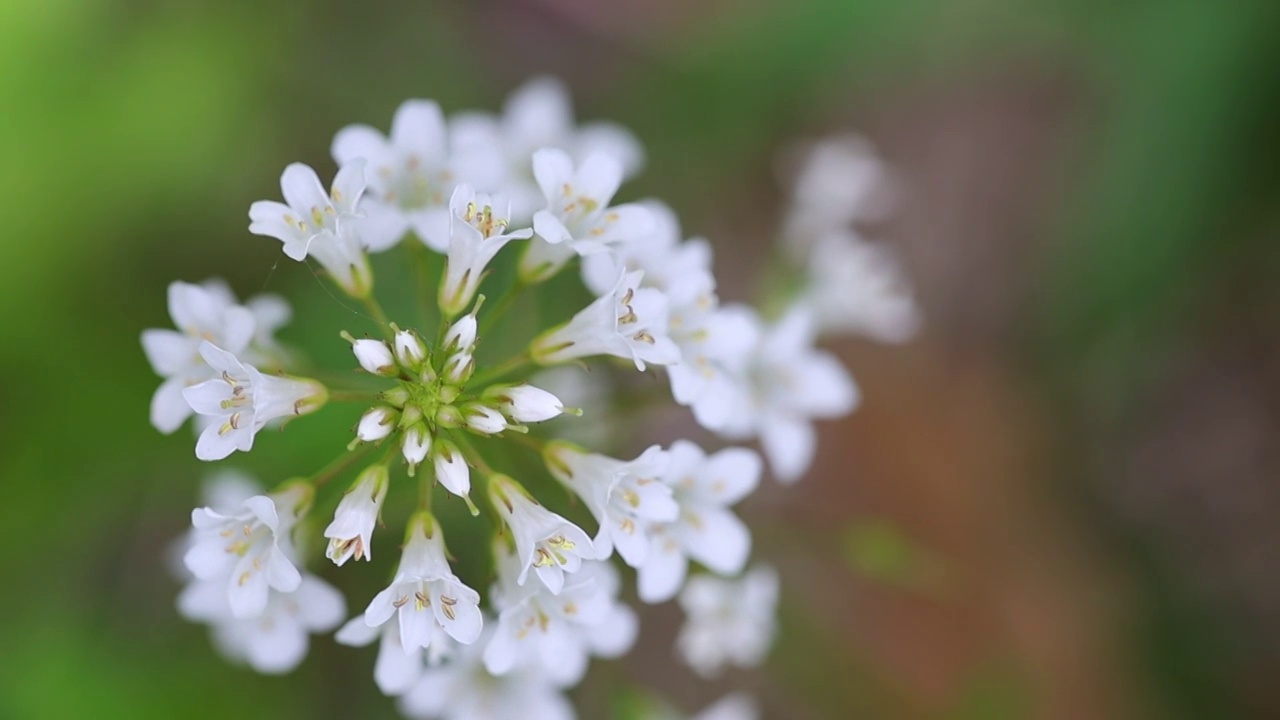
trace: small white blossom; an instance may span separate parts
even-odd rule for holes
[[[395,350],[395,358],[402,367],[415,371],[420,369],[423,362],[426,358],[426,348],[421,339],[411,330],[398,330],[394,338]]]
[[[702,575],[691,578],[680,595],[679,602],[688,617],[677,636],[677,647],[685,661],[700,675],[709,678],[717,676],[725,666],[754,667],[762,663],[772,643],[776,625],[775,614],[778,591],[778,579],[775,571],[768,567],[756,567],[738,580],[728,580]]]
[[[478,325],[474,311],[452,322],[445,335],[442,345],[446,352],[455,354],[460,353],[470,354],[474,349],[477,338]]]
[[[437,440],[431,452],[436,478],[448,491],[457,496],[469,499],[470,483],[470,470],[460,450],[450,440]]]
[[[149,329],[142,333],[142,346],[154,370],[165,379],[152,398],[151,409],[151,422],[160,431],[167,434],[176,430],[191,414],[190,407],[183,398],[182,389],[213,377],[215,372],[200,355],[200,345],[207,339],[235,353],[245,352],[255,335],[256,321],[252,311],[236,304],[229,291],[219,284],[209,283],[203,285],[175,282],[168,287],[169,311],[177,330]]]
[[[667,334],[668,305],[666,296],[657,289],[640,287],[643,271],[623,273],[611,292],[597,299],[567,322],[540,335],[532,343],[530,349],[533,360],[545,366],[597,355],[610,355],[633,361],[642,372],[648,363],[667,365],[680,361],[680,350]]]
[[[593,541],[601,557],[607,557],[615,547],[628,565],[638,568],[645,564],[650,544],[649,529],[652,524],[676,521],[679,508],[673,498],[672,488],[660,480],[668,467],[669,454],[656,445],[649,448],[634,460],[626,461],[584,452],[567,443],[553,441],[544,452],[547,466],[553,475],[580,497],[599,524],[599,531]]]
[[[773,473],[780,481],[788,483],[798,480],[811,464],[815,452],[816,434],[810,421],[815,418],[835,418],[848,414],[856,407],[859,397],[857,387],[840,362],[833,355],[814,349],[815,327],[810,311],[803,305],[794,307],[778,322],[760,332],[758,346],[746,356],[744,365],[735,373],[736,404],[726,416],[727,423],[718,430],[728,437],[743,438],[758,434]]]
[[[372,275],[360,238],[352,227],[356,218],[356,208],[365,187],[363,162],[353,162],[339,170],[327,195],[314,170],[307,165],[294,163],[285,168],[281,178],[281,190],[287,204],[271,201],[256,201],[250,208],[250,232],[282,240],[285,256],[300,262],[313,256],[346,292],[357,297],[365,296],[372,289]]]
[[[450,201],[449,236],[445,273],[439,289],[439,305],[446,316],[455,316],[471,304],[488,265],[503,247],[513,240],[530,238],[533,232],[531,228],[507,232],[510,221],[510,210],[500,199],[476,193],[470,185],[459,185]]]
[[[290,558],[292,547],[289,536],[300,512],[310,502],[310,487],[295,484],[287,490],[270,496],[258,495],[244,500],[234,513],[224,514],[207,507],[192,510],[192,524],[195,530],[194,539],[184,558],[184,564],[198,580],[222,583],[231,613],[236,618],[256,617],[262,613],[267,604],[269,588],[288,593],[298,589],[300,575]]]
[[[417,465],[421,464],[426,458],[431,449],[432,437],[423,424],[418,423],[405,430],[402,437],[402,454],[409,467],[409,474],[413,475]]]
[[[806,151],[791,189],[791,206],[783,223],[785,246],[795,258],[802,260],[809,256],[818,241],[833,231],[844,231],[857,221],[874,221],[883,217],[893,206],[896,192],[891,174],[870,143],[863,138],[851,134],[830,137],[814,143]]]
[[[530,159],[536,150],[549,147],[564,150],[579,162],[593,154],[603,154],[619,162],[625,176],[633,176],[642,166],[644,149],[628,130],[612,123],[595,122],[576,126],[568,89],[559,80],[548,77],[530,79],[508,97],[500,117],[478,112],[463,113],[451,118],[450,124],[459,146],[480,148],[500,147],[506,166],[504,192],[513,200],[513,217],[527,220],[542,206],[543,198],[533,175]]]
[[[391,584],[373,599],[364,613],[364,622],[371,628],[380,627],[397,617],[401,647],[407,650],[427,648],[432,644],[437,626],[456,641],[465,645],[475,642],[481,632],[483,621],[478,605],[480,598],[477,592],[463,584],[452,572],[446,559],[443,534],[438,524],[428,513],[418,513],[411,521],[403,554],[396,574]]]
[[[897,343],[909,339],[916,331],[920,322],[918,311],[897,259],[883,244],[866,242],[849,231],[829,235],[818,241],[810,257],[808,266],[810,286],[805,298],[815,316],[820,331],[863,335],[882,342]]]
[[[435,667],[427,668],[411,689],[401,697],[399,708],[408,717],[423,720],[511,720],[518,717],[527,720],[575,720],[576,716],[571,705],[547,675],[537,667],[531,666],[513,671],[501,677],[495,677],[486,670],[482,661],[483,653],[491,633],[492,621],[486,623],[486,631],[476,643],[461,647],[455,657]]]
[[[553,594],[561,591],[566,581],[566,574],[576,573],[581,567],[584,559],[596,559],[598,555],[591,540],[583,530],[561,516],[548,510],[536,502],[521,485],[505,475],[493,475],[488,482],[491,502],[511,531],[520,565],[517,583],[523,586],[531,569]]]
[[[644,563],[637,569],[638,593],[641,599],[650,603],[663,602],[674,597],[684,583],[690,557],[721,575],[736,575],[742,571],[750,553],[751,537],[746,525],[728,508],[755,490],[761,473],[761,461],[756,452],[743,448],[727,448],[709,456],[693,442],[681,440],[673,443],[668,452],[670,460],[660,479],[673,490],[674,499],[679,508],[679,517],[668,523],[659,523],[650,527],[651,546]]]
[[[503,675],[530,665],[539,666],[557,685],[575,686],[585,674],[590,656],[596,654],[617,657],[630,649],[637,635],[638,624],[634,613],[615,598],[620,586],[616,570],[606,562],[588,561],[568,579],[557,595],[540,583],[518,584],[521,562],[509,548],[501,544],[495,551],[498,567],[498,581],[493,590],[494,607],[500,612],[495,632],[484,651],[484,665],[493,675]]]
[[[309,634],[329,633],[340,623],[346,612],[345,602],[340,592],[319,578],[310,574],[301,576],[295,590],[288,592],[270,589],[262,612],[250,617],[237,617],[232,613],[223,583],[215,581],[195,581],[184,588],[178,599],[178,608],[181,615],[189,620],[210,624],[216,647],[230,660],[246,663],[256,671],[267,674],[283,674],[293,669],[305,658],[309,645]]]
[[[564,411],[563,403],[553,394],[545,390],[526,384],[514,385],[492,386],[484,391],[484,397],[496,402],[501,411],[514,421],[520,423],[542,422],[561,415]]]
[[[389,482],[387,465],[377,464],[364,470],[340,501],[333,520],[324,532],[324,537],[329,538],[326,556],[340,567],[350,558],[371,560],[371,540],[388,488]]]
[[[546,200],[546,208],[534,214],[533,225],[535,236],[520,261],[519,275],[525,282],[539,282],[553,276],[572,256],[604,252],[612,245],[645,235],[652,230],[653,220],[648,210],[640,205],[628,204],[609,207],[622,179],[621,165],[607,155],[597,154],[586,157],[576,169],[573,161],[564,151],[545,147],[533,155],[534,174]]]
[[[242,363],[234,355],[205,340],[200,347],[201,355],[217,374],[214,378],[184,389],[183,396],[196,413],[210,417],[212,421],[197,440],[196,455],[203,460],[218,460],[226,457],[236,450],[245,451],[251,450],[256,433],[272,420],[304,414],[318,409],[327,399],[327,392],[323,386],[312,380],[264,375],[251,365]]]
[[[485,435],[491,435],[499,433],[507,429],[508,424],[502,413],[495,409],[478,403],[471,403],[462,407],[462,414],[464,422],[466,428],[474,432]]]
[[[331,149],[334,160],[345,169],[363,161],[369,192],[362,206],[366,216],[360,223],[360,233],[370,251],[379,252],[394,246],[410,228],[429,247],[442,253],[448,245],[448,201],[458,181],[467,181],[489,188],[501,175],[501,161],[495,149],[476,144],[459,151],[451,140],[439,104],[428,100],[408,100],[399,107],[393,118],[389,137],[366,125],[350,125],[336,134]]]
[[[375,683],[383,693],[389,696],[399,696],[408,691],[419,679],[427,667],[436,665],[455,654],[457,645],[438,624],[433,624],[431,640],[425,653],[421,648],[405,649],[401,643],[401,634],[398,624],[389,622],[377,627],[369,627],[362,615],[351,619],[336,633],[335,640],[341,644],[356,647],[366,646],[376,640],[380,640],[379,649],[374,668]]]
[[[398,372],[395,359],[386,343],[380,340],[364,338],[355,340],[352,344],[353,351],[361,368],[372,374],[386,376],[395,376]]]
[[[359,441],[364,442],[375,442],[383,439],[390,435],[393,430],[398,419],[398,414],[394,409],[381,406],[377,406],[366,411],[358,422],[356,434]]]

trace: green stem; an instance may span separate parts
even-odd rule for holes
[[[390,339],[394,339],[394,333],[391,329],[391,324],[387,315],[375,297],[371,293],[362,298],[362,302],[384,335]]]
[[[421,241],[408,243],[415,267],[416,288],[419,304],[419,311],[423,329],[428,327],[436,315],[432,310],[438,284],[432,282],[432,259],[431,252]]]
[[[489,309],[484,318],[479,319],[478,334],[482,335],[493,327],[527,286],[526,284],[517,279]]]
[[[366,445],[356,450],[345,453],[311,476],[310,481],[317,488],[341,473],[366,455],[373,449],[374,445]]]
[[[527,350],[474,377],[468,384],[472,386],[483,386],[523,368],[533,362]]]
[[[378,401],[380,393],[371,391],[359,390],[329,390],[329,399],[334,402],[369,403],[373,403]]]

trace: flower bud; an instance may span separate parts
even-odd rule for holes
[[[545,390],[526,384],[495,386],[484,391],[484,398],[497,401],[499,409],[516,422],[541,422],[558,416],[564,412],[563,403],[553,394]]]
[[[453,355],[447,360],[443,370],[443,374],[446,380],[454,384],[463,384],[473,375],[475,368],[474,357],[468,352],[461,352]]]
[[[491,435],[501,432],[507,428],[507,422],[501,413],[494,409],[477,403],[467,404],[462,409],[465,427],[471,431],[486,435]]]
[[[467,497],[470,489],[470,472],[466,462],[458,448],[446,439],[436,442],[432,452],[436,476],[439,481],[449,492],[462,497]]]
[[[409,467],[409,475],[413,475],[417,465],[424,461],[430,450],[432,442],[431,436],[423,424],[417,423],[408,428],[404,433],[402,443],[402,454]]]
[[[363,442],[373,442],[386,438],[392,432],[399,415],[393,410],[389,408],[378,406],[366,411],[361,418],[357,427],[357,438]]]
[[[386,344],[382,341],[370,339],[359,339],[352,343],[353,351],[359,363],[363,369],[370,373],[385,376],[395,376],[398,372],[394,357]]]
[[[401,330],[396,333],[394,341],[395,345],[395,356],[400,365],[408,369],[417,370],[421,365],[426,356],[426,348],[420,338],[413,332],[409,330]]]
[[[465,421],[461,413],[456,407],[449,405],[441,406],[436,412],[435,419],[436,424],[445,428],[458,428],[462,426]]]
[[[397,386],[381,393],[379,397],[381,400],[394,407],[403,408],[410,399],[410,393],[404,386]]]
[[[367,468],[356,480],[349,491],[344,495],[335,512],[334,519],[325,531],[324,536],[330,539],[326,554],[334,563],[340,566],[353,557],[358,560],[371,558],[371,537],[387,490],[389,477],[387,465],[379,464]]]
[[[454,322],[446,334],[443,343],[446,352],[455,353],[470,353],[475,343],[477,335],[477,322],[474,314],[468,314]]]

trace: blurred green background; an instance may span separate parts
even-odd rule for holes
[[[776,151],[792,139],[852,128],[867,133],[906,181],[900,212],[873,232],[900,246],[927,319],[921,339],[900,349],[840,343],[868,398],[854,418],[823,428],[823,456],[812,477],[790,491],[767,490],[748,506],[760,554],[783,570],[783,635],[766,670],[707,686],[669,668],[672,608],[651,611],[638,655],[601,673],[630,678],[692,711],[737,684],[758,690],[770,718],[1278,717],[1280,709],[1280,231],[1280,5],[1274,2],[922,0],[762,0],[609,4],[578,0],[398,4],[15,1],[0,3],[0,197],[7,197],[0,278],[0,479],[0,718],[394,717],[370,680],[372,655],[316,639],[306,664],[287,678],[265,678],[221,662],[201,629],[177,619],[163,552],[184,525],[203,473],[185,431],[163,438],[146,423],[154,378],[137,343],[142,328],[168,325],[163,290],[171,280],[225,276],[242,298],[265,289],[289,296],[297,316],[282,337],[333,364],[342,358],[337,329],[365,330],[271,241],[246,233],[248,203],[274,196],[281,167],[298,159],[331,174],[331,133],[353,121],[384,127],[404,97],[433,97],[449,110],[498,108],[504,94],[535,73],[556,73],[572,86],[580,117],[614,119],[633,128],[648,147],[648,168],[627,195],[664,197],[715,244],[726,299],[749,299],[782,205],[773,170]],[[290,459],[345,441],[355,407],[301,422],[236,464],[267,478],[297,471]],[[383,569],[364,566],[349,574],[372,587]],[[611,706],[587,687],[581,708]]]

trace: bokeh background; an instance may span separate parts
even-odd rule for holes
[[[793,139],[855,128],[872,139],[905,180],[902,207],[868,233],[899,246],[923,307],[925,331],[905,347],[846,341],[835,346],[859,378],[866,400],[855,416],[822,426],[821,460],[798,488],[763,490],[744,510],[757,529],[758,551],[784,574],[783,633],[766,668],[703,684],[672,663],[673,607],[647,613],[640,650],[578,695],[586,718],[606,717],[629,680],[693,711],[732,687],[751,686],[772,718],[1256,718],[1280,716],[1280,104],[1280,5],[1274,2],[925,0],[731,0],[598,3],[587,0],[396,4],[10,0],[0,3],[0,333],[0,718],[394,717],[370,680],[372,655],[317,639],[305,665],[286,678],[265,678],[221,662],[201,629],[177,619],[163,552],[184,525],[202,473],[185,432],[162,438],[146,422],[154,379],[137,342],[142,328],[167,325],[163,290],[170,280],[225,276],[242,297],[266,288],[293,298],[297,317],[283,338],[336,362],[344,351],[331,332],[356,325],[301,265],[280,263],[279,244],[246,233],[248,203],[275,195],[280,168],[298,159],[331,173],[331,133],[352,121],[384,126],[402,98],[434,97],[448,109],[497,108],[504,94],[535,73],[555,73],[571,84],[581,118],[610,118],[632,127],[648,146],[648,167],[627,196],[661,195],[680,211],[688,230],[712,238],[726,299],[749,299],[760,280],[783,201],[774,170],[777,151]],[[266,478],[296,471],[290,460],[345,440],[351,416],[293,427],[238,464]],[[350,571],[372,587],[383,569]]]

